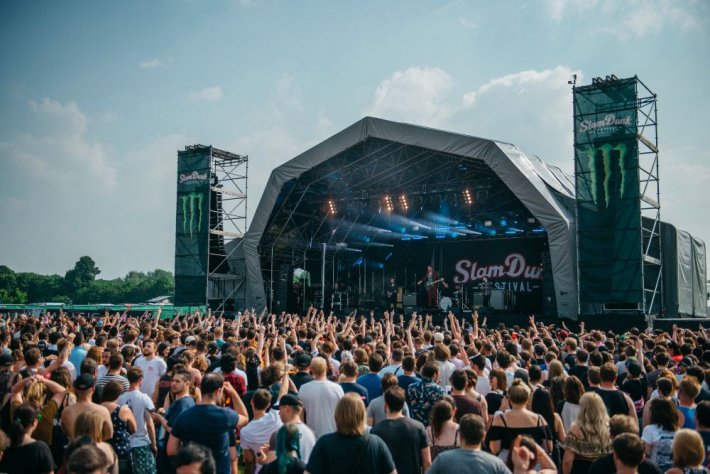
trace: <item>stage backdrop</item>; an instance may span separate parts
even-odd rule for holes
[[[612,304],[630,306],[642,305],[643,299],[641,213],[640,207],[639,166],[637,140],[637,105],[636,78],[576,88],[574,92],[575,136],[575,165],[578,245],[579,299],[583,308],[587,305]]]
[[[408,243],[396,251],[398,261],[406,261],[409,275],[414,275],[411,279],[421,279],[428,264],[433,264],[434,269],[445,279],[451,288],[459,284],[469,289],[478,288],[484,276],[488,278],[493,288],[512,292],[515,296],[515,309],[524,312],[539,312],[542,306],[543,284],[542,257],[547,248],[546,237],[531,237],[467,241],[431,242],[420,241]]]
[[[206,305],[209,218],[210,180],[210,160],[209,149],[204,150],[187,150],[178,152],[177,198],[176,209],[175,283],[175,306]]]

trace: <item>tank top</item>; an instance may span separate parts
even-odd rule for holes
[[[113,438],[110,439],[110,443],[114,449],[119,459],[126,459],[129,455],[130,449],[130,445],[128,428],[128,424],[120,418],[119,413],[122,406],[117,406],[111,414],[111,419],[114,430]]]
[[[602,399],[607,409],[609,417],[611,417],[617,414],[628,415],[629,409],[626,399],[622,391],[618,390],[606,390],[598,388],[593,389]]]
[[[437,445],[433,435],[433,431],[431,431],[432,443],[431,447],[430,445],[431,459],[432,463],[438,454],[446,451],[458,448],[457,441],[456,441],[454,445]],[[457,428],[455,435],[455,440],[458,440],[458,435],[459,431]]]

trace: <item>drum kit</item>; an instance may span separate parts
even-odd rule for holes
[[[470,301],[468,298],[468,291],[461,286],[457,286],[455,290],[451,294],[451,296],[441,296],[439,299],[439,307],[442,311],[447,312],[455,308],[466,311],[470,309]]]

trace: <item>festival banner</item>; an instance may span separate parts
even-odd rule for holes
[[[175,306],[205,305],[206,301],[209,224],[210,174],[210,161],[209,148],[203,149],[178,151],[176,219],[175,276]]]
[[[629,306],[640,305],[643,301],[641,212],[640,205],[639,164],[637,138],[637,80],[632,78],[574,88],[575,139],[575,164],[579,285],[579,296],[581,305],[620,304]]]

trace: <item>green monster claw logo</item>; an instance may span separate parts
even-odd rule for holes
[[[195,231],[194,228],[195,214],[195,207],[197,207],[197,233],[201,232],[201,224],[203,216],[203,193],[191,192],[180,197],[182,202],[183,220],[183,233],[188,234],[188,223],[189,225],[189,236],[192,240]]]
[[[589,147],[581,150],[582,156],[586,158],[589,175],[589,188],[591,192],[592,198],[596,205],[602,208],[608,208],[612,200],[611,192],[617,190],[612,188],[612,181],[619,181],[618,188],[619,194],[618,198],[624,198],[626,186],[626,180],[627,160],[630,156],[627,152],[627,145],[623,143],[613,145],[608,143],[595,148]],[[602,185],[600,189],[600,180],[603,180]]]

